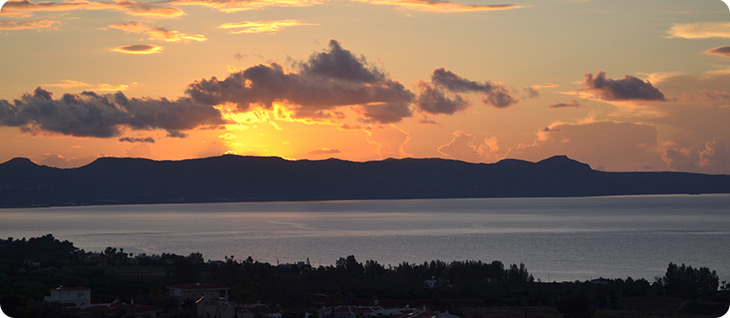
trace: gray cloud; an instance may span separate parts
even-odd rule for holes
[[[130,137],[124,137],[117,140],[120,142],[139,143],[155,143],[155,139],[151,137],[142,138]]]
[[[666,101],[665,97],[663,93],[652,85],[649,81],[645,81],[630,75],[625,75],[623,79],[617,80],[606,78],[606,71],[599,71],[594,78],[593,73],[586,73],[582,90],[604,100],[615,101],[641,100],[644,101]]]
[[[461,93],[472,92],[481,93],[485,95],[483,103],[500,108],[504,108],[518,102],[502,84],[487,81],[482,83],[468,80],[461,77],[454,73],[443,68],[439,68],[433,71],[431,80],[436,86],[440,86],[445,88],[452,92],[457,92]]]
[[[548,106],[550,108],[566,108],[575,107],[575,108],[583,106],[576,100],[572,100],[571,102],[567,103],[559,103]]]
[[[0,100],[0,125],[18,127],[22,130],[32,132],[46,131],[81,137],[108,137],[119,136],[124,128],[140,130],[163,129],[171,133],[207,125],[223,124],[220,112],[213,107],[196,102],[189,98],[180,98],[176,100],[144,98],[129,98],[120,92],[102,95],[86,91],[79,94],[65,94],[59,99],[53,99],[52,93],[39,87],[31,94],[25,94],[17,101]]]
[[[403,118],[412,116],[409,106],[415,98],[413,94],[397,81],[390,79],[380,70],[367,64],[365,58],[354,56],[350,51],[343,49],[336,40],[329,40],[329,51],[313,54],[309,60],[298,64],[299,71],[286,73],[281,65],[274,63],[267,65],[258,65],[231,74],[221,81],[214,77],[194,82],[188,86],[187,92],[195,101],[210,105],[216,105],[228,102],[236,104],[239,110],[246,111],[255,106],[271,109],[273,102],[285,102],[294,106],[294,111],[301,115],[311,114],[323,110],[329,110],[343,106],[359,106],[368,120],[384,123],[399,121]]]
[[[384,104],[374,104],[359,106],[359,112],[365,117],[364,122],[373,123],[379,123],[383,124],[390,123],[395,123],[400,121],[404,118],[413,116],[409,104],[403,103],[386,103]]]
[[[469,102],[464,98],[461,95],[455,94],[451,98],[445,95],[443,91],[427,82],[423,81],[420,81],[416,84],[420,91],[417,99],[416,104],[421,111],[432,114],[452,114],[469,106]]]
[[[718,47],[711,49],[705,51],[704,53],[714,55],[718,55],[723,57],[730,58],[730,47],[724,46],[726,47]]]

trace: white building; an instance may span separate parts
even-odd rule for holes
[[[65,287],[61,285],[57,288],[51,290],[51,295],[43,297],[45,302],[57,302],[62,305],[77,308],[84,306],[90,305],[90,299],[91,289],[83,287]]]

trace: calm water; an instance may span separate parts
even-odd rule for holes
[[[51,233],[61,240],[69,240],[87,251],[100,251],[109,246],[124,248],[127,252],[148,254],[170,252],[186,255],[198,251],[207,259],[222,259],[229,254],[240,260],[249,256],[272,264],[301,261],[309,258],[313,265],[333,264],[337,258],[353,254],[359,260],[374,259],[385,265],[432,260],[499,260],[507,264],[523,262],[534,276],[543,280],[584,280],[601,276],[610,278],[641,277],[649,279],[663,275],[669,262],[711,267],[724,280],[730,280],[730,195],[702,195],[698,196],[650,196],[583,198],[477,199],[308,202],[302,203],[235,203],[69,207],[30,209],[0,209],[0,237],[27,238]]]

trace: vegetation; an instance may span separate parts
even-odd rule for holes
[[[564,317],[603,317],[607,313],[642,313],[649,315],[685,317],[717,317],[724,314],[730,301],[727,282],[720,283],[717,274],[708,268],[669,264],[665,276],[652,282],[642,279],[607,279],[591,282],[544,283],[534,280],[523,264],[505,266],[502,262],[463,261],[445,262],[436,260],[419,264],[404,263],[387,268],[372,259],[361,263],[351,256],[341,258],[332,266],[313,267],[308,263],[275,265],[259,262],[250,257],[240,260],[231,255],[222,261],[204,261],[203,254],[146,256],[127,254],[124,250],[111,247],[100,253],[91,253],[75,248],[71,242],[57,240],[51,234],[38,238],[0,240],[0,303],[4,312],[13,317],[70,317],[74,314],[54,304],[44,303],[42,298],[57,286],[84,286],[92,289],[92,303],[110,303],[116,300],[156,306],[162,310],[161,317],[195,317],[192,305],[178,306],[178,300],[168,296],[166,287],[174,284],[202,282],[220,284],[230,287],[231,300],[240,303],[265,303],[282,310],[286,316],[293,317],[331,305],[371,305],[377,302],[384,306],[428,306],[431,310],[448,311],[464,318],[479,318],[481,308],[523,308],[535,311],[548,310]],[[433,289],[424,285],[427,280],[433,281]]]

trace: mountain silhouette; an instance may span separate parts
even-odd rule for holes
[[[37,165],[26,158],[16,158],[0,165],[0,207],[19,207],[118,204],[149,204],[153,203],[329,200],[443,198],[532,197],[552,197],[667,194],[730,193],[730,175],[711,175],[675,172],[607,172],[594,170],[588,165],[563,156],[556,156],[535,163],[516,159],[508,159],[492,164],[478,164],[446,159],[388,159],[380,161],[355,162],[336,159],[291,161],[276,157],[224,156],[175,161],[159,161],[135,158],[100,158],[85,166],[71,169],[61,169]]]

